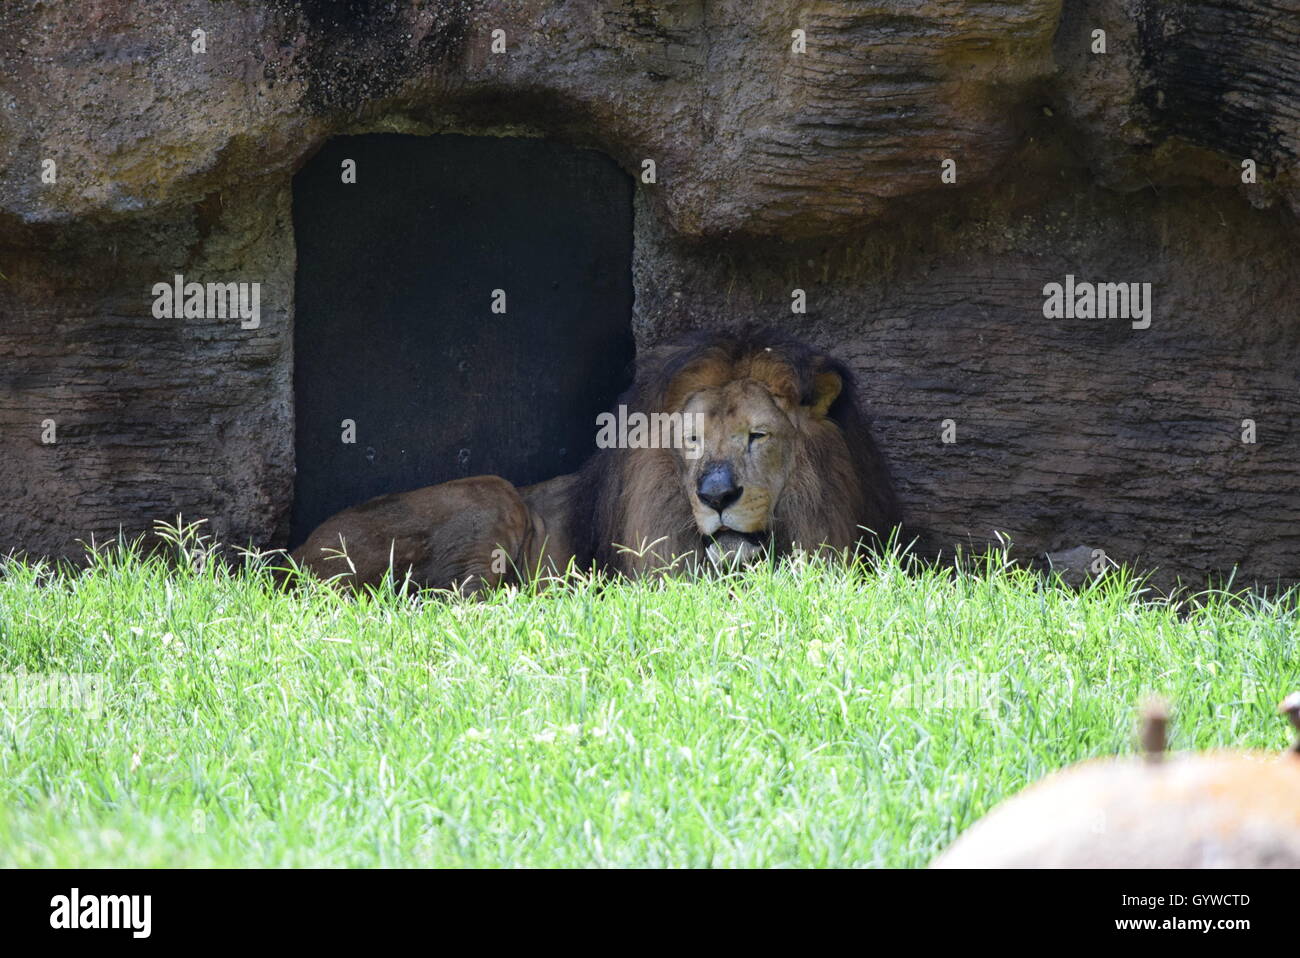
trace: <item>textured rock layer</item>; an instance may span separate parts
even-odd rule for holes
[[[0,3],[0,492],[0,548],[70,555],[76,539],[137,530],[175,512],[206,516],[226,541],[278,544],[286,533],[293,474],[292,338],[294,271],[290,178],[330,135],[374,130],[542,135],[606,152],[636,177],[651,158],[657,182],[638,184],[635,332],[643,345],[682,328],[763,320],[793,327],[856,364],[909,514],[937,548],[1009,534],[1025,554],[1088,545],[1196,582],[1239,566],[1246,579],[1300,581],[1300,390],[1300,274],[1295,263],[1300,177],[1300,5],[1296,0],[954,0],[646,2],[642,0],[154,2]],[[262,282],[262,328],[244,331],[226,321],[154,319],[149,288],[179,272],[196,279]],[[1153,283],[1152,327],[1136,331],[1126,321],[1044,319],[1042,287],[1069,274],[1091,281]],[[808,291],[808,314],[791,315],[792,288]],[[59,442],[41,444],[41,422],[57,422]],[[1240,442],[1245,418],[1257,421],[1258,443]],[[955,422],[957,443],[939,442],[945,419]],[[1258,182],[1242,183],[1242,160],[1255,162]],[[940,180],[947,159],[956,161],[957,183]],[[506,52],[491,52],[493,30],[504,30]],[[193,31],[203,30],[206,53],[192,53]],[[43,182],[44,160],[56,163],[57,181]]]

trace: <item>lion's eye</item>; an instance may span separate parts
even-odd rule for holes
[[[748,438],[751,445],[755,442],[766,437],[768,433],[760,432],[750,432]]]

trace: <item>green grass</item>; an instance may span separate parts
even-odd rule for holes
[[[121,550],[100,552],[87,570],[71,574],[13,560],[0,578],[0,673],[98,673],[104,682],[101,712],[34,708],[10,701],[0,710],[0,864],[48,866],[364,865],[423,866],[922,866],[994,803],[1054,769],[1086,757],[1133,751],[1134,714],[1147,692],[1162,692],[1173,705],[1172,747],[1285,747],[1290,736],[1274,704],[1299,681],[1295,602],[1209,600],[1188,614],[1140,599],[1121,575],[1080,594],[1048,585],[995,559],[977,573],[904,572],[891,561],[867,575],[820,563],[790,563],[718,579],[500,593],[483,602],[376,595],[349,600],[320,585],[287,595],[270,588],[265,574],[229,573],[190,541],[180,569]]]

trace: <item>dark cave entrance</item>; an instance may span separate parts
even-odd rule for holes
[[[595,419],[626,385],[632,355],[632,181],[605,155],[540,139],[376,134],[332,139],[294,178],[293,215],[297,252],[294,369],[296,471],[290,548],[331,514],[374,496],[490,472],[522,485],[576,470],[595,447]],[[344,160],[356,161],[355,183],[343,183]],[[492,312],[496,290],[505,291],[505,314]],[[355,443],[344,443],[344,419],[355,422]]]

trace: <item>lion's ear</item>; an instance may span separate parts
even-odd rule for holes
[[[826,416],[830,408],[841,393],[843,384],[840,375],[832,371],[815,374],[813,381],[813,396],[809,406],[814,416],[821,418]]]

